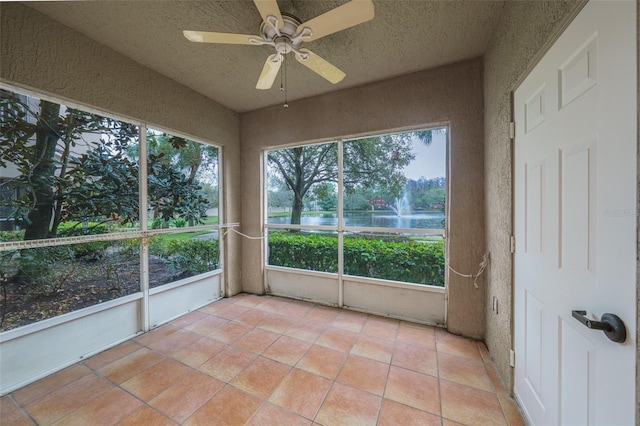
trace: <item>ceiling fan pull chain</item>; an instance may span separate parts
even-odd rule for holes
[[[285,101],[283,106],[284,108],[288,108],[287,89],[287,62],[286,55],[283,55],[284,67],[284,89]]]
[[[281,79],[280,90],[282,92],[284,92],[284,69],[280,74]],[[283,61],[284,61],[284,57],[283,56],[279,59]]]

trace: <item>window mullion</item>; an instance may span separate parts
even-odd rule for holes
[[[338,213],[338,261],[338,306],[342,308],[344,300],[343,275],[343,263],[344,259],[343,252],[343,229],[344,225],[343,212],[343,141],[341,138],[338,142],[338,151],[337,155],[338,165],[338,201],[337,205]]]
[[[149,304],[149,257],[148,236],[146,231],[148,231],[148,205],[147,164],[146,124],[142,123],[139,127],[139,206],[139,211],[140,229],[142,232],[142,237],[140,240],[140,284],[143,295],[141,306],[141,321],[142,331],[146,332],[150,329]]]

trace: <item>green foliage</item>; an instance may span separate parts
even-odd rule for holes
[[[178,169],[161,161],[156,157],[149,155],[148,186],[150,204],[166,222],[177,216],[193,222],[202,223],[208,207],[208,201],[200,192],[201,186],[191,181]]]
[[[327,236],[314,233],[310,234],[293,233],[291,234],[278,232],[269,234],[269,264],[279,266],[326,272],[337,272],[338,252],[337,238],[334,236]]]
[[[139,219],[139,130],[136,125],[0,89],[0,167],[14,166],[19,174],[7,184],[9,196],[0,196],[0,209],[25,230],[24,239],[38,239],[60,236],[59,230],[64,231],[64,222],[100,221],[112,218],[122,223],[132,223]],[[148,131],[148,188],[149,203],[157,217],[161,217],[166,228],[171,219],[180,218],[191,224],[202,223],[211,204],[217,205],[218,151],[215,147],[158,132]]]
[[[159,217],[154,219],[150,222],[149,227],[152,229],[160,229],[165,227],[165,220],[161,217]]]
[[[41,294],[51,294],[61,290],[75,273],[76,266],[73,261],[75,254],[71,246],[56,246],[33,249],[25,249],[20,251],[18,255],[13,257],[10,261],[14,262],[13,268],[19,270],[19,274],[24,280],[30,284],[31,291]],[[10,265],[3,265],[3,269],[7,268],[12,269]]]
[[[370,188],[376,186],[382,187],[392,193],[400,193],[405,184],[406,180],[403,169],[416,157],[412,150],[412,143],[413,133],[397,133],[399,134],[386,135],[361,139],[350,141],[344,144],[344,187],[347,194],[352,193],[357,187]]]
[[[150,246],[150,253],[157,256],[161,257],[166,264],[172,269],[181,271],[190,275],[200,274],[218,269],[219,265],[218,248],[218,239],[197,240],[193,239],[183,240],[169,240],[168,242],[161,239],[154,239]]]
[[[350,275],[384,279],[437,286],[444,286],[444,270],[445,272],[443,245],[442,241],[413,241],[402,238],[386,237],[365,238],[357,236],[344,239],[344,273]],[[337,237],[317,234],[286,233],[278,232],[269,235],[269,265],[328,272],[337,272],[338,252]]]
[[[443,210],[443,207],[438,206],[445,206],[446,192],[446,181],[444,177],[440,177],[429,179],[421,178],[417,180],[410,179],[407,183],[406,190],[410,195],[411,207],[414,210],[418,209],[422,210],[424,209],[431,210],[435,209],[439,210]]]
[[[168,249],[168,245],[169,241],[165,235],[157,235],[149,239],[149,254],[162,258],[169,258]]]
[[[60,105],[3,90],[0,93],[0,112],[2,113],[0,139],[0,166],[14,165],[20,175],[12,180],[12,185],[23,194],[14,200],[5,200],[11,217],[26,228],[25,240],[56,236],[58,226],[62,220],[85,220],[91,217],[120,212],[110,208],[126,206],[126,202],[105,202],[97,196],[103,194],[112,197],[122,196],[122,192],[114,192],[112,188],[104,188],[107,175],[91,175],[81,170],[84,163],[94,166],[98,162],[115,153],[115,160],[111,159],[107,166],[116,169],[122,166],[123,157],[118,155],[137,133],[137,127],[133,125]],[[92,141],[90,135],[107,136],[98,144]],[[74,152],[82,152],[84,148],[88,148],[82,158],[74,158]],[[130,190],[130,186],[120,183],[119,189]],[[104,148],[102,152],[92,151],[95,146]],[[87,210],[91,210],[92,216],[87,216]]]
[[[333,185],[325,186],[329,183],[337,183],[337,143],[327,143],[270,151],[267,156],[271,174],[269,183],[272,189],[286,187],[293,195],[291,218],[291,224],[299,224],[305,196],[312,195],[326,208],[331,208],[332,197],[329,190]],[[344,177],[343,182],[345,193],[349,194],[360,188],[367,188],[377,185],[382,186],[392,193],[400,193],[406,181],[403,170],[415,157],[412,148],[413,133],[399,133],[355,140],[344,143],[343,150]],[[316,193],[311,195],[312,189]]]
[[[121,252],[126,255],[126,257],[134,259],[137,262],[139,262],[140,252],[140,240],[136,239],[129,239],[125,240],[121,240],[118,242]]]
[[[110,243],[105,241],[99,242],[91,242],[87,243],[77,244],[73,246],[76,258],[82,258],[85,260],[90,261],[97,260],[103,257]]]
[[[70,221],[59,224],[58,230],[58,236],[63,237],[77,236],[86,235],[92,235],[105,234],[109,232],[109,229],[107,224],[103,222],[86,222],[86,228],[82,222]]]
[[[443,246],[442,242],[400,242],[376,240],[350,239],[344,239],[344,273],[350,275],[361,276],[437,286],[444,286],[444,265]]]
[[[93,219],[98,216],[108,217],[116,214],[122,221],[131,223],[137,220],[139,216],[138,183],[138,164],[126,157],[124,148],[105,140],[88,151],[79,158],[70,160],[70,165],[74,168],[66,174],[65,189],[65,215],[60,219],[65,220]]]
[[[0,283],[5,284],[8,278],[15,276],[19,272],[19,250],[6,250],[4,251],[0,251]]]
[[[63,237],[104,234],[109,232],[107,223],[90,222],[86,222],[86,226],[79,222],[62,222],[58,228],[58,236]],[[97,260],[103,257],[104,252],[111,243],[106,242],[93,242],[78,244],[71,246],[76,258],[82,258],[88,261]]]
[[[331,183],[325,182],[315,186],[312,190],[311,194],[318,203],[321,209],[326,211],[335,210],[337,207],[337,194],[335,185]]]
[[[185,227],[188,225],[188,221],[186,219],[180,218],[175,218],[170,221],[170,226],[172,226],[178,228]]]
[[[19,230],[17,231],[0,231],[0,242],[19,241],[23,240],[24,236],[24,230]]]

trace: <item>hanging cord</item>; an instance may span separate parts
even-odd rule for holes
[[[489,263],[489,252],[486,252],[483,256],[481,261],[479,265],[479,271],[475,274],[463,274],[457,271],[449,265],[448,268],[453,272],[459,276],[466,278],[474,278],[473,284],[476,289],[480,288],[477,283],[478,278],[483,274],[485,270]]]
[[[283,92],[284,92],[285,88],[284,73],[284,69],[282,69],[280,73],[281,84],[280,85],[280,91]],[[281,61],[285,62],[284,61],[284,56],[282,56]]]
[[[231,227],[230,227],[222,234],[225,236],[227,235],[229,231],[231,231],[245,238],[252,240],[262,240],[265,238],[264,236],[254,237],[244,234]]]
[[[287,54],[283,55],[284,69],[284,103],[283,108],[288,108],[288,96],[287,90],[288,92],[287,81],[287,59],[286,61]]]

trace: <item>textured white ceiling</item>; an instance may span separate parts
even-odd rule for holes
[[[199,1],[129,1],[32,2],[27,5],[152,69],[238,112],[244,112],[282,103],[284,99],[278,76],[272,89],[264,91],[256,90],[255,85],[266,59],[274,51],[268,46],[220,45],[191,43],[182,36],[183,29],[252,34],[258,35],[261,18],[251,0]],[[291,55],[287,55],[287,84],[289,101],[300,99],[480,56],[484,53],[503,5],[503,1],[471,0],[450,1],[438,0],[374,0],[375,16],[374,20],[303,45],[346,72],[346,78],[337,85],[333,85],[296,62]],[[304,22],[346,2],[346,0],[278,0],[281,11],[295,15]]]

